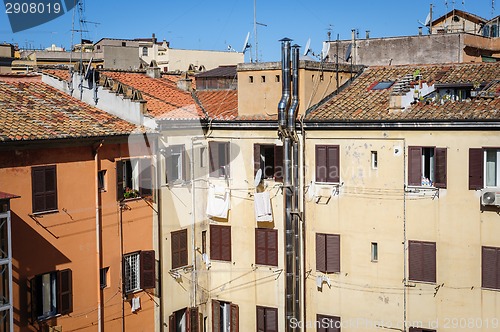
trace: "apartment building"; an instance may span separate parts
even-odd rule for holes
[[[2,115],[0,146],[0,184],[2,191],[11,194],[1,196],[2,203],[10,199],[10,205],[2,204],[2,221],[11,221],[11,241],[6,241],[7,229],[2,225],[2,254],[2,265],[7,266],[6,259],[11,259],[11,269],[3,272],[2,296],[10,300],[1,303],[11,305],[11,313],[2,316],[2,331],[95,331],[112,330],[153,331],[159,328],[156,318],[159,314],[159,289],[157,283],[157,251],[155,247],[158,215],[154,208],[156,198],[151,154],[156,144],[153,133],[86,104],[42,82],[41,75],[9,75],[0,78],[0,111]],[[7,274],[12,280],[9,288]]]

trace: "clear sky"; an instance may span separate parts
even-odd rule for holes
[[[95,42],[104,37],[129,39],[150,37],[153,32],[160,41],[166,38],[172,48],[214,50],[227,50],[229,46],[238,51],[242,50],[246,34],[250,32],[251,51],[255,59],[254,20],[254,0],[195,0],[185,1],[163,0],[84,0],[84,17],[87,22],[83,29],[83,38],[91,40]],[[347,0],[343,1],[335,0],[256,0],[256,21],[264,25],[257,25],[258,55],[259,61],[278,61],[280,57],[280,44],[278,40],[287,36],[303,47],[310,37],[312,52],[319,53],[330,28],[332,39],[351,39],[351,29],[358,29],[360,38],[364,38],[366,29],[370,31],[370,37],[382,37],[416,35],[421,24],[417,21],[425,22],[431,1],[410,0]],[[74,10],[54,20],[21,32],[13,33],[2,2],[0,17],[0,42],[17,43],[21,48],[28,47],[32,48],[49,47],[52,43],[69,49],[72,43],[79,43],[80,32],[71,33]],[[492,0],[433,0],[433,17],[437,18],[453,8],[463,10],[489,19],[499,14],[500,1],[493,2],[499,7],[493,10]],[[77,11],[75,18],[75,29],[80,30]],[[248,54],[244,60],[250,60]]]

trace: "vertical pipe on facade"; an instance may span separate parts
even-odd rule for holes
[[[95,208],[96,214],[95,218],[96,236],[96,242],[97,276],[97,312],[98,332],[103,332],[102,320],[101,295],[102,291],[100,287],[100,280],[101,258],[101,226],[99,196],[99,175],[98,177],[99,169],[99,158],[98,152],[104,142],[102,140],[97,147],[93,151],[94,155],[95,167]]]
[[[406,332],[407,308],[407,276],[408,278],[407,271],[407,245],[406,222],[406,192],[407,186],[406,181],[407,177],[406,172],[406,141],[407,140],[403,139],[403,190],[404,188],[403,195],[403,253],[404,262],[403,263],[404,270],[403,283],[404,281],[403,290],[404,290],[403,295],[403,303],[404,301],[403,310],[403,332]]]
[[[192,279],[193,295],[192,300],[191,307],[196,307],[197,294],[197,282],[196,259],[196,253],[195,228],[196,217],[195,212],[196,203],[195,200],[196,196],[195,195],[194,166],[194,141],[198,137],[191,137],[191,159],[190,163],[191,183],[192,205],[192,224],[191,229],[192,235],[191,233],[192,251]]]
[[[298,143],[296,131],[296,120],[299,104],[299,45],[292,45],[292,101],[291,106],[288,112],[288,128],[293,140],[292,149],[292,191],[293,195],[292,200],[292,210],[294,213],[292,217],[293,229],[294,237],[293,250],[295,257],[294,277],[295,281],[294,290],[294,317],[298,320],[300,316],[300,278],[300,257],[299,224],[298,211],[299,205],[298,192],[299,188],[298,161]]]
[[[156,207],[157,215],[158,238],[157,242],[158,246],[159,272],[158,270],[157,274],[159,282],[159,292],[160,296],[159,307],[159,317],[160,315],[159,323],[159,327],[156,331],[163,331],[165,325],[164,314],[164,310],[163,297],[161,297],[162,289],[161,290],[163,271],[163,231],[161,215],[162,210],[161,191],[162,191],[161,184],[162,173],[161,162],[160,140],[158,139],[155,144],[156,166],[156,195],[157,209]]]
[[[279,41],[281,42],[282,59],[281,63],[282,71],[282,95],[280,101],[278,105],[278,125],[280,134],[286,128],[287,122],[286,117],[288,109],[290,106],[290,102],[291,98],[290,93],[291,76],[290,67],[290,45],[291,39],[285,38]]]
[[[284,205],[285,227],[285,274],[286,278],[285,287],[285,301],[286,323],[286,331],[293,331],[291,321],[294,318],[295,308],[295,257],[294,246],[295,242],[293,222],[291,213],[292,207],[292,190],[293,190],[291,178],[292,168],[292,140],[289,136],[284,139]]]

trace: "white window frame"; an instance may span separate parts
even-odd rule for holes
[[[124,272],[123,270],[124,276],[124,288],[125,294],[132,293],[141,290],[140,283],[140,252],[136,252],[134,253],[127,254],[123,256],[124,264]]]
[[[137,158],[134,158],[130,159],[124,159],[123,162],[123,168],[124,186],[127,187],[128,182],[131,182],[131,186],[129,188],[133,190],[139,190],[139,186],[140,186],[139,182],[140,164],[140,160]],[[129,164],[130,162],[131,168],[131,174],[128,170],[127,164]]]
[[[175,156],[177,159],[176,164],[177,172],[177,176],[174,178],[168,180],[171,181],[181,181],[184,177],[183,171],[184,167],[183,162],[183,158],[184,146],[182,145],[175,145],[171,147],[171,155],[170,155],[172,171],[174,165],[173,161]]]
[[[371,151],[371,168],[374,170],[378,169],[378,155],[377,151]]]
[[[42,314],[37,318],[40,320],[56,316],[57,314],[57,272],[50,272],[39,275],[42,280],[42,289],[38,290],[41,292],[37,295],[42,297]]]
[[[426,151],[431,151],[431,155],[429,157],[429,175],[428,180],[430,180],[432,184],[432,186],[434,186],[435,180],[435,147],[422,147],[422,154],[421,159],[422,167],[421,165],[422,175],[422,179],[425,178],[426,168],[426,160],[427,158]]]
[[[378,262],[378,243],[376,242],[371,242],[371,262]]]
[[[484,168],[483,172],[484,176],[484,188],[500,188],[500,149],[488,149],[488,148],[484,150],[484,163],[483,161]],[[493,169],[489,171],[488,158],[490,152],[492,156],[496,156],[494,162],[489,164],[493,164]],[[494,184],[489,183],[488,179],[488,175],[492,171],[495,176]]]

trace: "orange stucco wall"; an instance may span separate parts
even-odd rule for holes
[[[48,144],[38,149],[14,149],[0,152],[0,185],[3,190],[22,196],[11,201],[12,223],[13,285],[15,331],[38,331],[42,325],[62,326],[64,331],[97,331],[98,319],[97,305],[100,298],[105,331],[119,331],[124,323],[126,331],[155,331],[154,311],[156,298],[153,290],[136,292],[123,301],[121,258],[123,253],[153,249],[153,229],[154,211],[146,201],[140,199],[125,202],[125,209],[120,210],[120,206],[116,199],[116,159],[129,156],[126,144],[104,144],[99,151],[98,168],[106,170],[106,190],[99,194],[99,201],[102,208],[99,212],[102,221],[100,267],[109,267],[108,287],[100,291],[99,282],[96,225],[96,166],[91,145],[47,148]],[[28,281],[33,275],[70,268],[73,276],[73,312],[41,323],[30,324],[29,316]],[[32,216],[31,166],[56,165],[57,178],[58,212],[36,216]],[[135,313],[131,312],[131,296],[141,297],[141,309]]]

